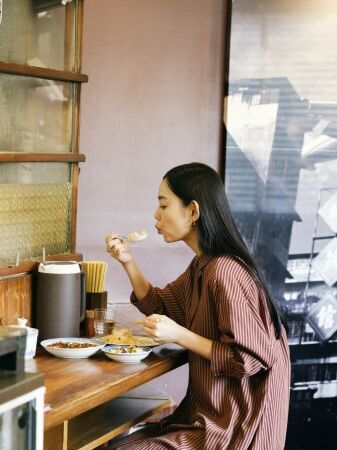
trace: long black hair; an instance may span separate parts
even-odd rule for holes
[[[200,216],[196,224],[199,247],[204,254],[214,256],[230,255],[238,260],[257,281],[265,292],[268,306],[274,327],[276,338],[280,338],[282,322],[286,328],[285,320],[277,304],[270,293],[265,278],[253,256],[249,251],[234,222],[230,210],[223,183],[217,172],[206,164],[194,162],[175,167],[167,172],[163,177],[174,194],[187,206],[194,200],[199,204]]]

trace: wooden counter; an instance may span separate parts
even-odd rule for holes
[[[187,359],[187,351],[173,344],[155,347],[152,353],[142,362],[135,364],[126,364],[114,362],[101,353],[87,359],[62,359],[51,356],[45,350],[40,350],[34,359],[26,361],[26,372],[44,372],[46,390],[45,401],[46,409],[44,426],[46,431],[45,436],[45,449],[87,449],[94,448],[94,444],[90,445],[71,444],[68,435],[68,426],[74,418],[74,430],[76,419],[78,424],[80,415],[84,413],[87,421],[94,420],[95,414],[90,416],[90,412],[102,405],[101,409],[114,399],[141,385],[186,363]],[[95,441],[95,445],[104,442],[107,436],[111,438],[120,432],[121,427],[118,432],[111,431]],[[125,411],[116,411],[116,416],[126,414]],[[75,442],[76,435],[70,439]],[[98,408],[96,415],[100,414]],[[114,406],[111,402],[110,409]],[[95,427],[94,422],[91,428]]]

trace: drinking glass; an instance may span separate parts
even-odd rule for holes
[[[114,305],[108,308],[98,308],[94,309],[94,321],[95,335],[98,337],[104,336],[112,334],[115,324],[115,307]]]

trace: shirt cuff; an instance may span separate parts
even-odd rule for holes
[[[135,305],[138,309],[141,312],[145,315],[148,316],[154,313],[158,308],[158,304],[156,295],[154,287],[151,284],[145,296],[142,300],[138,300],[133,290],[130,297],[131,303]]]
[[[212,349],[211,362],[211,370],[215,376],[225,375],[230,377],[231,373],[231,360],[233,357],[233,352],[229,344],[225,344],[221,342],[217,341],[213,341]]]

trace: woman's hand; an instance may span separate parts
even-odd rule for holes
[[[173,342],[179,344],[185,328],[184,328],[171,319],[164,315],[154,314],[145,318],[143,322],[144,329],[156,342],[165,343],[171,343]]]
[[[116,232],[111,232],[105,239],[107,251],[111,256],[121,263],[125,264],[133,261],[133,257],[127,245],[126,241],[122,240]]]
[[[144,330],[157,342],[161,344],[173,342],[211,361],[213,341],[212,341],[193,332],[176,323],[165,315],[153,314],[147,317],[143,320]]]

